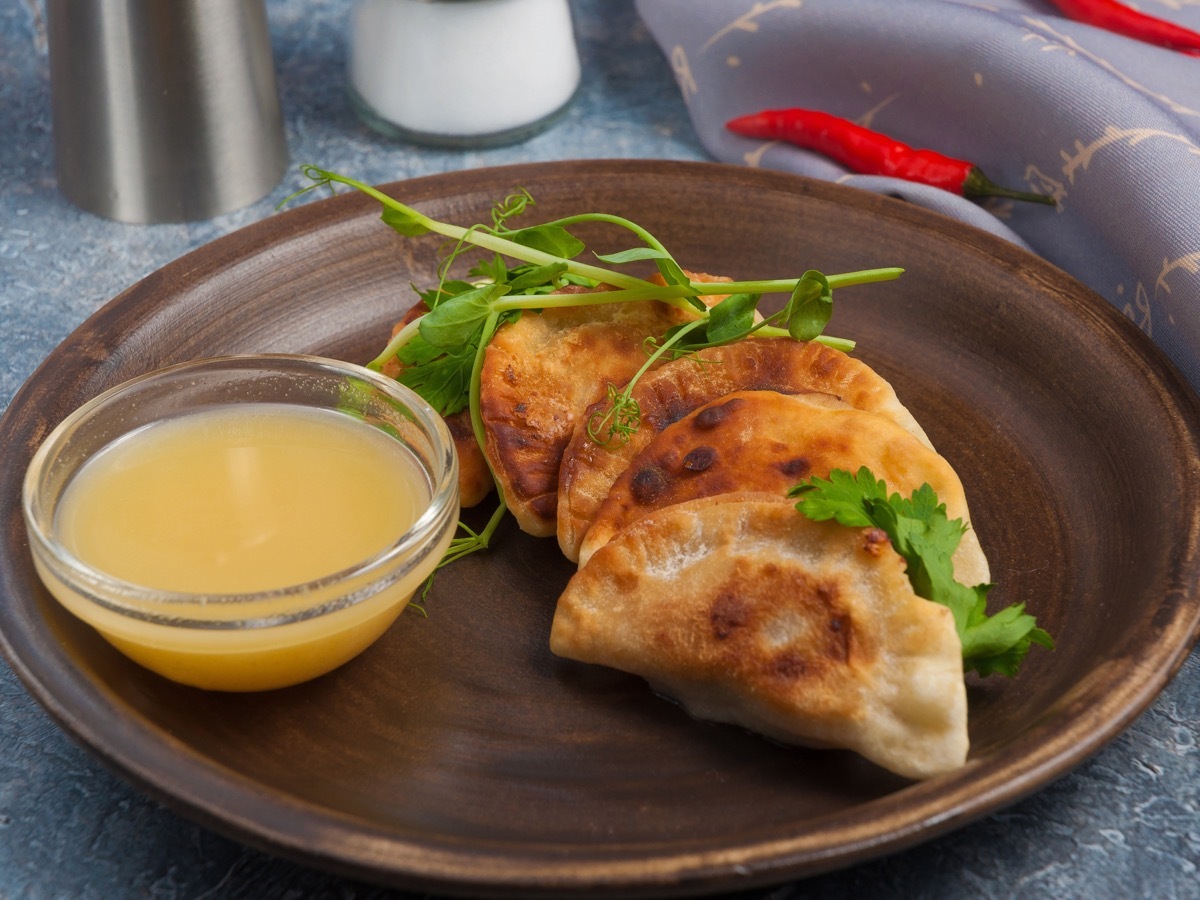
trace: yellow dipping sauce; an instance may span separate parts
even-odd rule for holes
[[[64,547],[89,566],[140,587],[198,595],[144,610],[179,621],[170,625],[110,610],[82,598],[39,565],[40,574],[60,601],[136,661],[170,678],[200,687],[227,690],[259,690],[296,683],[330,670],[358,654],[391,624],[442,554],[453,530],[449,528],[427,564],[374,592],[379,572],[334,579],[328,577],[351,570],[395,544],[429,505],[432,491],[423,470],[407,448],[385,433],[339,412],[269,403],[222,406],[161,421],[124,436],[88,460],[66,488],[56,515],[56,530]],[[273,592],[246,603],[228,603],[210,595],[247,594]],[[339,599],[359,589],[371,595],[347,606]],[[344,606],[321,612],[325,604]]]

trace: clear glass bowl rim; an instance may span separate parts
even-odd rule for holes
[[[458,465],[453,439],[443,418],[416,392],[394,380],[358,364],[315,355],[286,353],[254,353],[214,356],[173,364],[134,377],[108,388],[73,411],[50,432],[35,451],[23,481],[22,508],[33,554],[41,553],[43,563],[72,590],[110,611],[157,624],[212,629],[263,628],[306,620],[352,606],[379,592],[412,570],[437,543],[445,528],[456,528],[458,511]],[[408,530],[386,548],[352,566],[316,579],[276,589],[243,593],[211,594],[153,589],[109,575],[80,560],[41,526],[39,486],[42,474],[63,434],[78,424],[115,405],[150,382],[201,370],[226,368],[270,372],[273,366],[282,366],[281,371],[313,371],[357,378],[403,404],[430,443],[432,491],[429,505]],[[328,598],[314,605],[299,605],[293,612],[256,617],[193,620],[171,616],[171,609],[195,604],[228,606],[232,609],[308,596]],[[354,583],[353,592],[337,594],[338,584]]]

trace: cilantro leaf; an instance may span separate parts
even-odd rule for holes
[[[885,532],[897,553],[905,560],[910,583],[917,595],[950,608],[962,645],[965,670],[973,670],[984,676],[995,673],[1014,676],[1033,643],[1053,650],[1052,636],[1037,626],[1035,618],[1024,611],[1024,604],[1013,604],[989,616],[986,609],[990,585],[968,586],[954,580],[952,558],[966,529],[961,519],[950,519],[931,486],[925,483],[907,499],[896,493],[889,494],[885,482],[877,480],[865,465],[854,475],[842,470],[832,470],[828,479],[812,478],[791,489],[788,496],[800,498],[796,508],[806,517],[818,521],[833,519],[849,527],[876,527]]]
[[[843,470],[833,470],[827,480],[813,478],[789,490],[789,497],[803,496],[802,504],[797,504],[797,508],[807,517],[816,521],[834,519],[847,527],[869,527],[873,525],[866,503],[872,500],[887,500],[886,486],[882,480],[877,481],[867,468],[863,466],[856,477]]]
[[[1053,639],[1046,631],[1036,626],[1034,618],[1024,612],[1025,604],[1011,605],[988,617],[984,609],[985,598],[981,598],[972,615],[971,625],[965,632],[970,645],[964,644],[965,652],[971,652],[972,667],[981,675],[996,673],[1011,676],[1015,675],[1023,658],[1034,643],[1052,650],[1054,646]]]

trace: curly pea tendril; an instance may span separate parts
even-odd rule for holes
[[[481,371],[486,347],[500,326],[517,319],[523,311],[656,300],[688,312],[691,320],[647,339],[647,360],[625,387],[607,386],[607,405],[588,419],[588,437],[602,445],[627,442],[639,426],[641,411],[631,392],[640,378],[660,360],[683,357],[704,349],[756,336],[820,342],[843,351],[853,350],[854,342],[822,333],[831,317],[833,288],[896,279],[904,269],[890,266],[828,276],[810,269],[797,278],[719,282],[693,282],[661,242],[639,224],[619,216],[592,211],[520,228],[513,224],[537,202],[526,189],[514,190],[491,208],[490,224],[479,223],[464,227],[435,219],[361,181],[307,164],[300,171],[311,182],[281,202],[280,207],[311,190],[346,185],[380,202],[383,222],[405,237],[437,234],[444,238],[436,288],[419,294],[429,310],[400,329],[368,367],[378,370],[397,359],[401,365],[399,380],[417,392],[444,416],[468,410],[474,435],[481,448],[487,443],[479,405]],[[508,507],[498,481],[498,508],[478,533],[460,521],[461,536],[453,540],[441,566],[488,547]],[[588,247],[570,231],[581,224],[609,226],[632,237],[634,246],[610,254],[589,253],[595,262],[582,261]],[[767,316],[756,315],[761,298],[770,295],[787,296],[783,308]],[[468,251],[482,254],[462,280],[452,277],[452,269]],[[626,265],[652,263],[661,279],[661,284],[621,269]],[[568,287],[607,287],[593,292],[568,291]],[[709,308],[703,297],[726,295]]]

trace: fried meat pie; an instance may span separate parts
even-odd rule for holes
[[[762,491],[783,499],[790,488],[811,477],[826,477],[835,469],[854,471],[865,465],[891,489],[906,496],[926,482],[932,486],[951,517],[970,522],[964,490],[957,475],[945,459],[892,419],[829,401],[828,394],[785,395],[770,391],[740,391],[716,399],[663,429],[645,445],[611,487],[581,545],[580,562],[585,564],[594,552],[636,520],[654,510],[691,499],[747,490]],[[972,585],[989,581],[988,565],[974,532],[968,529],[953,558],[958,579]]]
[[[789,743],[851,749],[888,770],[910,778],[926,778],[963,766],[968,751],[967,712],[961,646],[950,610],[914,594],[903,561],[878,529],[849,529],[831,522],[814,522],[798,515],[791,503],[767,495],[729,494],[675,504],[645,515],[603,546],[572,578],[557,604],[550,639],[552,652],[568,659],[609,666],[637,675],[702,719],[735,724]]]
[[[929,439],[909,411],[900,403],[891,384],[858,359],[816,342],[803,343],[785,339],[753,338],[699,352],[667,363],[641,377],[632,393],[641,413],[640,427],[624,443],[615,441],[601,446],[587,433],[587,422],[608,403],[598,399],[578,420],[561,462],[558,490],[557,533],[560,547],[567,558],[577,562],[585,535],[615,481],[637,455],[659,432],[701,406],[737,391],[774,391],[785,394],[820,394],[854,408],[876,413],[894,421],[929,447]]]

